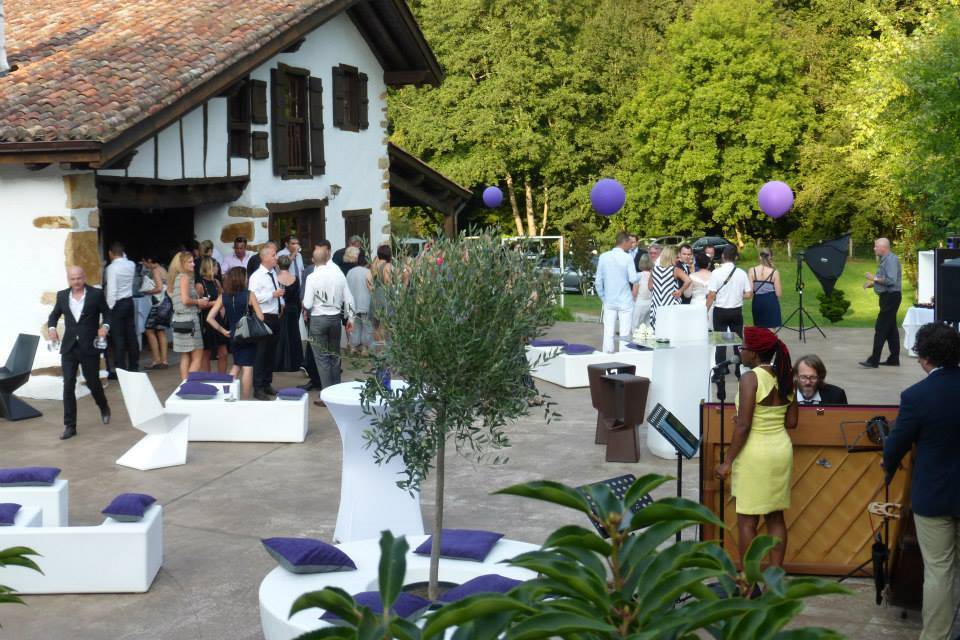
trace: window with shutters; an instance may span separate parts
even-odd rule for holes
[[[250,153],[251,110],[250,91],[248,83],[243,82],[228,98],[229,153],[231,157],[249,158]]]
[[[342,64],[333,68],[333,118],[334,126],[347,131],[357,132],[368,128],[369,124],[368,76],[352,66]]]
[[[282,64],[272,71],[272,108],[271,112],[274,168],[275,174],[284,178],[297,177],[309,177],[323,174],[325,170],[323,143],[322,84],[319,78],[310,77],[308,70],[289,67]]]

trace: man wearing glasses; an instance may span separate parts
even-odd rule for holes
[[[845,392],[842,388],[825,382],[827,370],[823,362],[817,355],[805,355],[798,359],[794,367],[796,375],[796,386],[799,393],[797,399],[799,405],[844,405],[848,404]]]

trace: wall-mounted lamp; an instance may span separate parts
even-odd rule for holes
[[[337,184],[330,184],[328,194],[328,199],[331,201],[337,197],[341,191],[341,186]]]

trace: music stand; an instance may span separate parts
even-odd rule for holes
[[[677,457],[677,497],[682,498],[682,486],[683,458],[691,459],[700,449],[701,441],[688,430],[677,417],[658,403],[648,416],[647,421],[654,428],[674,447]],[[675,539],[679,542],[681,538],[681,532],[677,531]]]

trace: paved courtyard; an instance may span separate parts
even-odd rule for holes
[[[187,466],[144,472],[115,466],[114,461],[143,435],[131,427],[116,382],[106,390],[114,413],[110,426],[102,426],[91,398],[80,399],[79,437],[63,442],[56,439],[62,429],[62,406],[49,400],[31,403],[44,412],[43,418],[17,423],[0,422],[0,466],[58,465],[70,483],[71,524],[99,524],[101,510],[118,492],[145,492],[157,497],[165,508],[165,562],[149,594],[130,595],[30,596],[26,606],[0,606],[0,638],[27,639],[125,640],[163,638],[167,640],[229,639],[244,640],[261,639],[257,595],[260,580],[275,566],[258,541],[269,536],[311,536],[331,540],[339,498],[340,441],[329,411],[310,406],[310,432],[304,444],[190,443]],[[676,465],[645,452],[639,464],[605,464],[603,447],[593,445],[594,416],[586,389],[567,390],[540,382],[541,390],[552,397],[563,417],[547,425],[537,412],[512,427],[508,464],[495,467],[477,466],[463,459],[448,461],[445,526],[496,529],[515,539],[537,543],[571,516],[561,509],[513,497],[489,495],[493,490],[519,482],[547,477],[576,485],[625,473],[672,472]],[[851,403],[897,403],[900,391],[923,376],[914,359],[903,357],[903,367],[862,370],[855,364],[868,354],[872,329],[827,329],[827,341],[814,332],[805,347],[797,344],[795,334],[786,336],[794,356],[813,351],[826,360],[830,381],[845,387]],[[872,582],[854,581],[855,597],[814,600],[801,617],[801,623],[831,627],[855,639],[916,638],[920,627],[916,612],[901,620],[901,610],[874,606]],[[549,336],[600,346],[600,325],[589,323],[559,323]],[[176,387],[176,366],[149,375],[162,399]],[[684,495],[696,500],[698,481],[693,464],[684,476]],[[422,498],[425,523],[432,519],[432,490],[428,485]],[[276,387],[303,383],[301,374],[278,374]],[[348,381],[357,371],[349,370],[343,378]],[[668,483],[662,494],[675,491]]]

